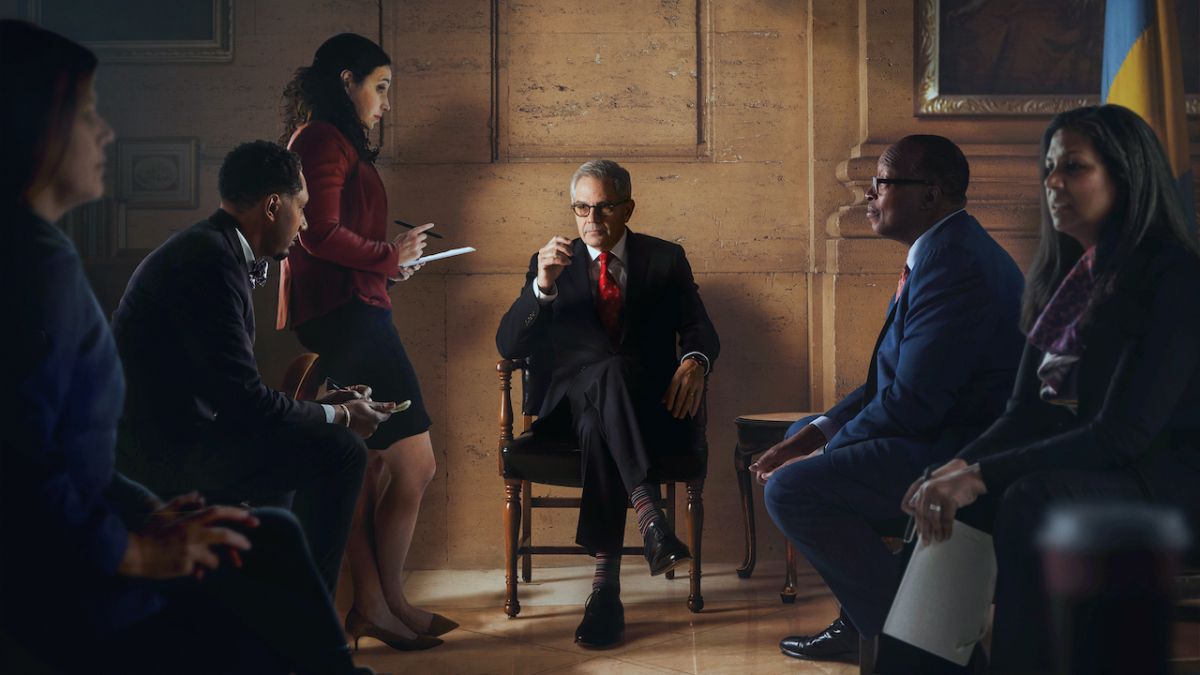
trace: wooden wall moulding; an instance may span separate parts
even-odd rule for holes
[[[497,161],[574,161],[602,155],[623,159],[693,161],[710,157],[709,102],[711,98],[711,0],[669,3],[646,3],[641,0],[617,0],[600,4],[577,0],[544,0],[537,3],[493,0],[493,158]]]
[[[1053,114],[1081,106],[1098,104],[1101,82],[1104,0],[916,0],[915,51],[915,113],[919,116],[960,115],[1018,116]],[[1180,35],[1187,114],[1200,117],[1200,2],[1178,2]]]
[[[171,0],[170,4],[155,0],[24,0],[24,13],[31,21],[79,41],[95,51],[100,60],[107,63],[197,63],[228,62],[233,60],[233,0]]]

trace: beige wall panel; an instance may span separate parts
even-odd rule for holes
[[[807,114],[806,71],[795,65],[807,48],[804,34],[797,31],[786,32],[762,30],[718,33],[713,37],[713,82],[712,123],[715,142],[714,155],[717,161],[769,161],[804,151]],[[802,182],[806,181],[806,171],[797,171],[793,179]]]
[[[517,294],[521,281],[519,275],[454,275],[446,278],[446,362],[439,365],[445,370],[447,382],[447,419],[440,430],[448,450],[444,468],[448,479],[447,506],[448,522],[453,524],[445,545],[449,561],[457,567],[496,567],[502,559],[503,543],[502,519],[503,485],[498,473],[497,443],[498,439],[499,382],[495,366],[498,359],[494,339],[500,317]],[[513,289],[510,294],[499,289]]]
[[[648,2],[644,0],[615,0],[600,3],[583,0],[501,0],[500,9],[505,13],[509,33],[576,34],[647,32],[660,33],[695,33],[695,3],[685,0],[662,0],[658,2]]]
[[[616,145],[630,153],[646,155],[695,156],[697,139],[696,37],[694,31],[681,33],[607,32],[580,34],[536,33],[513,33],[507,36],[507,105],[501,110],[501,123],[508,152],[513,158],[578,156]]]
[[[803,31],[807,29],[807,3],[792,2],[785,0],[775,0],[768,2],[757,0],[707,0],[708,10],[711,14],[713,29],[718,32],[739,31],[749,32],[760,31]]]

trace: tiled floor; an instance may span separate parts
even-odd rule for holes
[[[675,581],[651,577],[631,559],[623,568],[622,583],[627,626],[625,643],[614,649],[593,652],[573,645],[573,638],[591,582],[591,567],[534,568],[534,581],[520,586],[521,614],[512,620],[503,615],[503,571],[418,571],[410,573],[405,587],[415,603],[444,614],[463,625],[446,636],[444,645],[422,652],[399,653],[372,639],[363,638],[355,661],[391,675],[412,675],[428,673],[482,674],[585,673],[589,674],[698,673],[730,674],[811,673],[847,675],[857,672],[857,665],[802,662],[779,654],[777,643],[785,635],[820,631],[837,613],[836,603],[815,572],[801,567],[795,605],[783,605],[778,598],[783,566],[761,565],[750,580],[738,579],[732,565],[710,565],[704,575],[704,611],[696,615],[688,611],[686,570]],[[1176,626],[1176,655],[1187,659],[1175,663],[1174,673],[1200,672],[1200,626]],[[339,607],[344,614],[347,593],[339,593]]]
[[[781,655],[776,644],[784,635],[819,631],[838,613],[832,597],[813,571],[801,570],[796,604],[782,605],[778,592],[782,579],[782,566],[759,568],[750,580],[738,579],[732,565],[714,565],[705,570],[703,592],[706,607],[697,615],[687,609],[688,584],[685,568],[675,580],[651,577],[631,559],[622,572],[622,594],[627,623],[625,643],[613,649],[592,652],[575,646],[572,638],[592,583],[590,566],[534,569],[534,581],[520,586],[521,614],[510,620],[503,612],[504,571],[418,571],[410,573],[405,589],[416,604],[441,612],[463,625],[445,637],[446,644],[423,652],[400,653],[370,638],[361,639],[356,661],[392,675],[415,673],[606,673],[622,674],[663,673],[857,673],[855,665],[804,663]]]

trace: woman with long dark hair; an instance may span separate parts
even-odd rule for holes
[[[1042,138],[1043,179],[1041,239],[1025,292],[1022,327],[1028,337],[1013,394],[1004,414],[959,456],[912,485],[901,506],[914,517],[922,537],[936,542],[949,536],[955,518],[993,532],[998,568],[992,663],[994,672],[1044,673],[1052,668],[1045,591],[1034,538],[1050,503],[1089,500],[1153,501],[1181,508],[1193,525],[1200,524],[1200,332],[1200,248],[1186,221],[1165,155],[1152,129],[1135,112],[1108,104],[1063,112],[1053,119]]]
[[[0,356],[6,381],[0,403],[5,412],[4,439],[0,446],[0,536],[6,549],[0,559],[0,672],[44,672],[47,665],[68,672],[141,673],[370,673],[369,669],[355,670],[328,597],[294,516],[283,510],[209,506],[194,492],[166,502],[114,471],[117,428],[126,386],[112,333],[89,286],[73,244],[53,223],[73,208],[103,196],[106,147],[115,135],[98,111],[93,82],[97,61],[89,50],[61,36],[20,21],[0,20],[0,89],[11,93],[0,101],[3,154],[0,202],[4,239],[1,267],[5,289],[0,312],[9,322]]]
[[[453,621],[411,605],[403,591],[402,574],[413,536],[421,498],[436,469],[429,431],[431,422],[425,410],[417,378],[393,322],[388,288],[393,280],[408,278],[417,268],[411,264],[424,248],[429,223],[389,240],[386,191],[374,164],[379,149],[371,146],[368,135],[388,110],[392,72],[388,55],[377,44],[359,35],[347,33],[332,37],[319,47],[310,66],[300,68],[284,92],[285,143],[301,156],[311,198],[305,210],[308,229],[300,234],[299,244],[282,268],[278,328],[289,320],[303,346],[319,354],[322,372],[333,382],[365,383],[379,400],[412,401],[409,408],[390,417],[367,442],[372,452],[347,548],[354,587],[354,604],[346,619],[346,631],[356,638],[366,635],[380,639],[398,650],[422,649],[442,644],[438,636],[458,627]]]

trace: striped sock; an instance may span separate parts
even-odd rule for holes
[[[602,588],[611,588],[619,593],[620,589],[619,576],[622,556],[620,552],[612,553],[598,552],[596,556],[596,564],[593,581],[593,590],[598,590]]]
[[[658,497],[658,486],[650,484],[641,484],[634,489],[630,497],[637,516],[637,523],[640,533],[644,537],[647,529],[651,523],[658,522],[665,517],[657,505]]]

